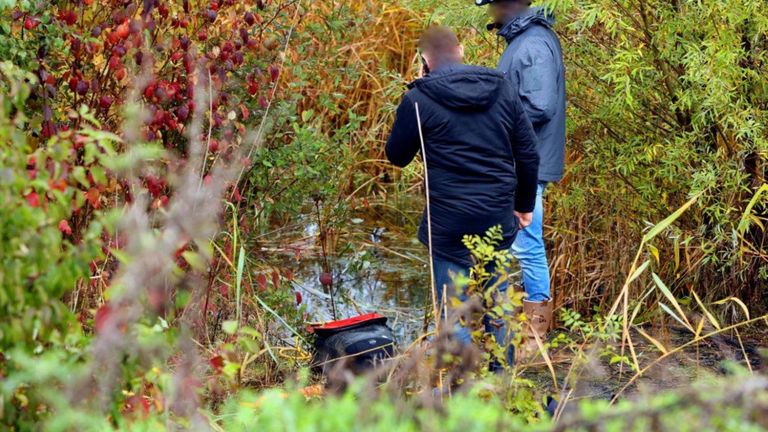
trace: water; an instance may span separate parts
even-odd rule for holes
[[[339,239],[336,253],[330,253],[324,259],[320,245],[320,230],[315,222],[307,222],[297,231],[303,233],[302,237],[292,240],[284,255],[286,264],[293,260],[291,267],[296,268],[294,288],[301,294],[308,322],[322,322],[338,319],[343,319],[362,314],[376,312],[385,316],[401,344],[406,344],[415,339],[423,330],[426,308],[429,303],[429,272],[426,262],[426,252],[422,245],[403,237],[402,233],[356,220],[350,222],[346,235]],[[320,281],[326,260],[333,277],[333,289],[323,286]],[[297,264],[296,250],[302,251]]]

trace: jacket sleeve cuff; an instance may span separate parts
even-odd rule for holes
[[[534,211],[535,205],[535,200],[534,202],[530,204],[526,203],[520,203],[515,205],[515,211],[519,212],[520,213],[531,213]]]

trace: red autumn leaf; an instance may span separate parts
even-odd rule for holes
[[[157,177],[151,175],[147,175],[145,179],[147,186],[147,188],[153,198],[157,198],[160,196],[165,185],[163,180]]]
[[[272,282],[275,289],[278,289],[280,284],[280,276],[278,271],[277,270],[273,270],[272,273]]]
[[[145,415],[150,413],[151,407],[151,401],[149,397],[140,395],[133,395],[126,400],[124,408],[124,412],[133,413],[140,412]]]
[[[235,201],[236,202],[240,202],[242,199],[239,189],[237,186],[235,186],[233,192],[233,197]]]
[[[221,355],[217,355],[208,360],[210,365],[216,372],[217,373],[221,373],[222,370],[224,366],[224,360],[222,356]]]
[[[257,275],[256,279],[259,290],[262,292],[267,290],[267,280],[266,276],[262,273],[261,273]]]
[[[239,105],[241,112],[243,120],[248,120],[250,116],[250,112],[248,108],[241,104],[242,105]]]
[[[151,402],[149,397],[147,396],[143,396],[140,398],[140,402],[144,413],[147,414],[150,412],[151,406]]]
[[[332,285],[333,282],[333,278],[330,272],[324,272],[322,274],[321,272],[319,279],[320,283],[324,286],[328,286]]]
[[[99,208],[99,200],[100,194],[97,188],[92,188],[87,191],[85,195],[87,200],[91,206],[97,209]]]
[[[96,333],[102,332],[110,315],[112,312],[111,306],[107,303],[105,303],[97,310],[94,319],[94,326]]]
[[[67,182],[63,179],[58,179],[60,180],[52,181],[54,180],[49,180],[49,186],[51,189],[58,190],[62,192],[66,190],[67,186]]]
[[[295,294],[296,305],[301,305],[303,300],[302,295],[299,291],[296,291]]]
[[[31,207],[39,207],[40,203],[38,194],[36,192],[32,192],[28,194],[25,197],[28,203]]]
[[[219,144],[218,140],[214,139],[212,139],[209,141],[208,148],[209,152],[214,153],[218,152],[219,148]]]
[[[68,236],[72,234],[72,230],[67,220],[65,219],[64,219],[59,222],[58,227],[60,231],[64,234]]]
[[[270,74],[270,78],[272,82],[276,82],[278,80],[280,73],[280,69],[279,67],[275,65],[271,65],[269,69]]]
[[[294,279],[294,274],[292,270],[290,269],[285,269],[284,272],[284,277],[289,281],[293,281]]]

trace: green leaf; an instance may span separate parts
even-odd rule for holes
[[[697,194],[681,207],[671,215],[666,218],[651,229],[643,238],[643,242],[647,243],[667,228],[673,223],[695,203],[702,194],[701,192]]]
[[[658,276],[657,274],[653,273],[652,276],[655,283],[659,289],[668,300],[679,314],[679,318],[666,309],[666,306],[662,303],[659,304],[692,332],[694,331],[692,326],[688,321],[679,303],[672,293],[662,280]]]
[[[238,322],[233,320],[227,320],[222,323],[222,330],[226,333],[230,335],[234,334],[237,330]]]

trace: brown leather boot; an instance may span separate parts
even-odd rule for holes
[[[546,334],[552,323],[552,301],[537,302],[523,300],[523,312],[525,313],[527,320],[524,324],[523,336],[519,355],[516,355],[516,361],[522,361],[527,360],[534,356],[539,350],[534,333],[538,336],[543,345],[546,340]]]

